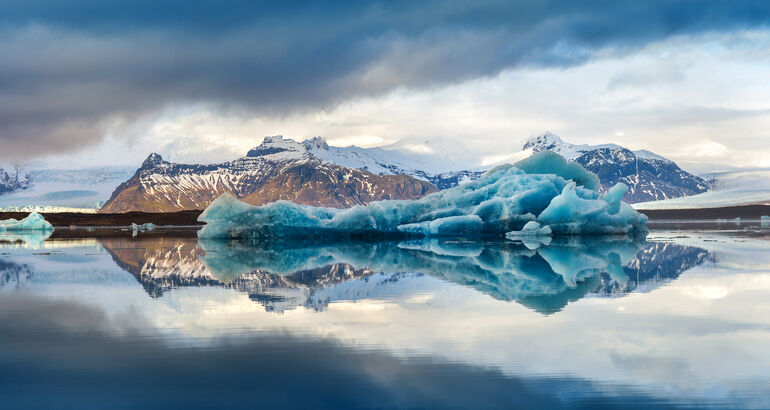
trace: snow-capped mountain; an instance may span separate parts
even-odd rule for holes
[[[565,142],[555,134],[548,132],[530,138],[524,145],[522,149],[536,152],[546,150],[554,151],[569,160],[575,161],[598,176],[604,192],[620,181],[630,188],[623,200],[631,203],[662,200],[698,194],[709,190],[709,184],[704,179],[682,170],[675,162],[646,150],[632,151],[616,144],[588,145],[577,145]]]
[[[3,195],[28,188],[30,183],[28,174],[24,171],[15,167],[11,170],[10,166],[8,169],[4,168],[0,168],[0,195]]]
[[[403,150],[380,148],[362,148],[354,146],[344,147],[329,146],[323,138],[315,137],[298,144],[312,156],[327,162],[364,170],[380,175],[407,175],[430,182],[440,189],[449,188],[479,178],[485,173],[487,169],[477,168],[457,169],[451,166],[441,167],[439,158],[404,154]]]
[[[378,175],[365,170],[348,167],[323,160],[314,154],[303,143],[277,136],[267,138],[257,147],[249,151],[245,157],[221,164],[178,164],[165,161],[157,154],[151,154],[130,179],[119,186],[102,208],[100,212],[127,212],[131,211],[164,212],[204,208],[223,193],[230,192],[245,202],[260,205],[279,200],[289,200],[297,203],[317,206],[346,207],[384,199],[416,199],[436,190],[432,184],[406,175]]]

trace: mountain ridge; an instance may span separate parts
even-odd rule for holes
[[[260,205],[277,200],[287,200],[302,204],[343,208],[384,199],[415,199],[437,190],[433,184],[405,175],[377,175],[370,172],[322,161],[307,151],[301,143],[278,136],[265,138],[263,143],[251,150],[242,158],[219,164],[178,164],[165,161],[158,153],[151,153],[131,178],[118,186],[99,212],[106,213],[137,211],[152,212],[167,212],[191,209],[203,209],[221,194],[228,192],[253,205]]]
[[[626,184],[629,189],[623,200],[630,203],[654,201],[688,196],[706,192],[710,187],[707,181],[682,169],[673,161],[647,150],[633,151],[617,144],[585,145],[577,145],[566,142],[553,133],[546,132],[532,137],[525,142],[522,149],[536,152],[547,150],[555,152],[569,160],[576,162],[599,177],[604,192],[619,182]]]

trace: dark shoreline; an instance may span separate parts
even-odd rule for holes
[[[763,216],[770,216],[770,205],[742,205],[735,206],[708,208],[684,209],[636,210],[639,212],[647,215],[650,220],[707,220],[726,219],[731,220],[735,218],[758,220]]]
[[[139,224],[150,223],[157,225],[190,226],[200,226],[204,224],[197,221],[198,216],[203,212],[200,210],[187,210],[178,212],[162,213],[130,212],[126,213],[72,213],[68,212],[56,213],[40,213],[46,220],[56,227],[84,226],[105,227],[122,227],[129,226],[133,223]],[[25,212],[0,212],[0,220],[11,218],[18,219],[22,219],[29,214]]]
[[[130,212],[126,213],[42,213],[46,220],[56,227],[82,226],[105,227],[121,227],[130,226],[132,222],[138,224],[151,223],[160,226],[200,226],[204,223],[196,221],[202,210],[187,210],[178,212],[162,213]],[[770,205],[745,205],[728,207],[710,208],[659,210],[637,210],[649,217],[650,221],[714,221],[718,219],[725,219],[730,220],[737,218],[752,220],[759,220],[761,216],[770,215]],[[11,218],[21,219],[27,216],[27,212],[0,212],[0,220]]]

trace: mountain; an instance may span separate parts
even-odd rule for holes
[[[588,145],[578,145],[567,143],[555,134],[547,132],[530,138],[524,145],[522,149],[536,152],[546,150],[554,151],[567,159],[578,163],[598,176],[602,185],[602,191],[606,191],[620,181],[630,188],[623,200],[630,203],[653,201],[689,196],[706,192],[709,188],[708,181],[682,170],[676,163],[661,156],[645,150],[632,151],[616,144]]]
[[[111,166],[100,166],[96,167],[77,169],[68,169],[30,168],[21,179],[23,188],[0,195],[0,209],[7,211],[27,211],[36,210],[40,212],[96,212],[110,196],[117,185],[129,178],[134,173],[135,168]],[[0,179],[4,176],[0,170]]]
[[[380,175],[408,175],[431,183],[440,189],[449,188],[479,178],[485,173],[487,169],[453,169],[457,167],[443,165],[441,156],[411,155],[399,149],[375,148],[362,148],[354,146],[344,147],[329,146],[323,138],[316,137],[304,141],[300,143],[309,154],[324,161],[352,168],[360,169]]]
[[[221,164],[178,164],[165,161],[157,154],[151,154],[129,180],[118,186],[99,212],[114,213],[134,211],[157,212],[168,212],[189,209],[203,209],[224,192],[232,193],[245,202],[256,205],[260,205],[279,200],[287,200],[301,204],[342,208],[384,199],[416,199],[436,190],[435,186],[428,182],[405,175],[379,175],[365,170],[352,168],[325,161],[314,154],[302,143],[276,136],[267,138],[257,147],[249,151],[245,157]]]
[[[29,177],[27,174],[18,168],[8,171],[0,167],[0,195],[2,195],[26,189],[30,185]]]

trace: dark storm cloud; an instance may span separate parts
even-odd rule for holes
[[[77,147],[95,141],[113,121],[128,121],[172,103],[208,102],[264,114],[282,115],[297,110],[327,107],[351,98],[379,95],[398,87],[425,88],[498,73],[505,68],[524,65],[566,67],[584,62],[606,46],[624,52],[673,35],[737,30],[767,25],[770,18],[770,3],[751,1],[601,1],[588,3],[568,1],[470,2],[251,2],[177,1],[157,2],[77,0],[67,1],[0,1],[0,140],[5,158]]]

